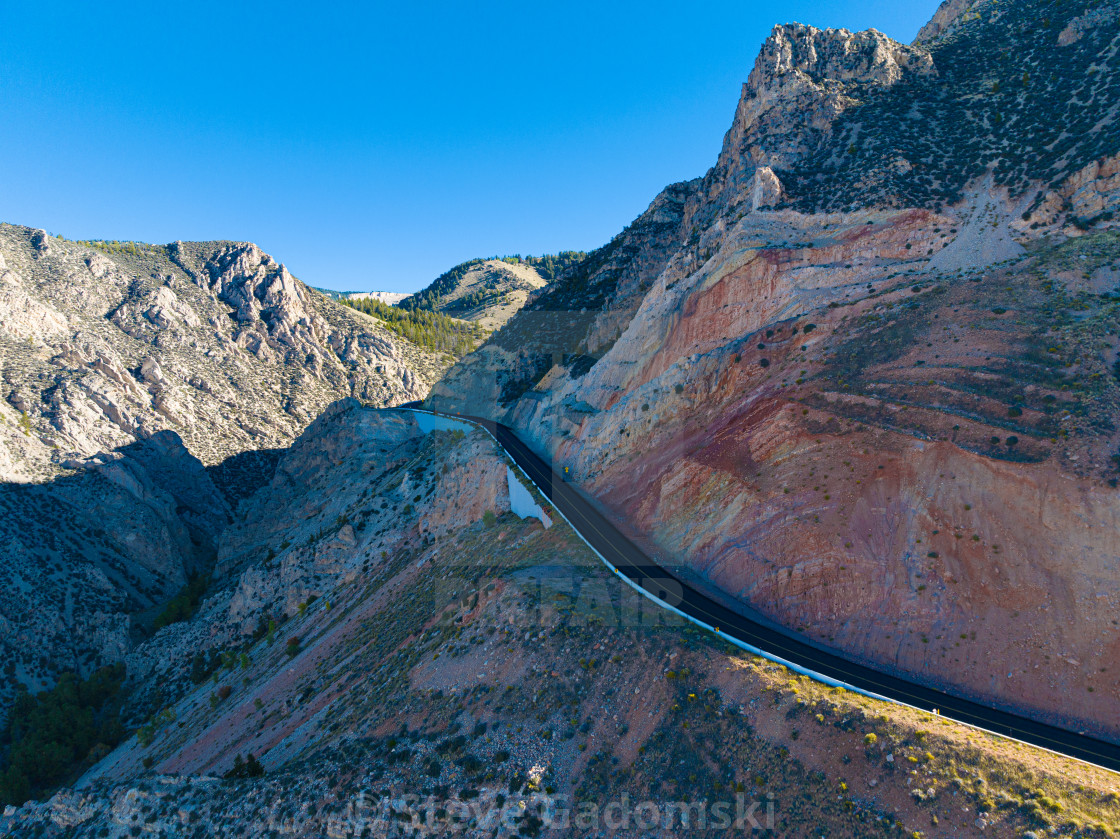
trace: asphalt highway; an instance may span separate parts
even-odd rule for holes
[[[658,600],[731,641],[737,641],[816,676],[927,711],[1115,771],[1120,771],[1120,745],[985,705],[945,691],[879,671],[735,613],[658,566],[604,517],[572,484],[568,483],[506,426],[484,418],[462,415],[440,414],[451,419],[468,420],[486,429],[580,534],[617,572]],[[423,409],[418,402],[403,407]]]

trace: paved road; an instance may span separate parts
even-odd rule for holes
[[[731,611],[657,565],[617,529],[571,484],[566,482],[506,426],[484,418],[462,415],[443,415],[468,420],[485,427],[580,534],[620,574],[684,615],[744,644],[829,680],[929,711],[937,709],[940,715],[1120,772],[1120,745],[1040,722],[873,669],[776,630]],[[408,403],[407,408],[421,408],[420,403]]]

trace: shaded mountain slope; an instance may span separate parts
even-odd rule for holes
[[[255,245],[231,242],[147,244],[69,242],[26,227],[0,224],[0,481],[0,536],[5,574],[0,590],[0,647],[7,676],[0,688],[0,719],[19,685],[42,689],[65,669],[87,676],[98,666],[121,659],[144,632],[155,612],[196,574],[205,574],[213,563],[216,540],[239,502],[275,464],[264,452],[288,445],[325,406],[351,395],[380,407],[419,397],[448,362],[396,337],[362,316],[313,293]]]

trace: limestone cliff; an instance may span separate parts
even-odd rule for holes
[[[635,283],[615,282],[619,270],[562,276],[546,297],[562,305],[528,307],[434,388],[430,404],[504,420],[569,469],[586,489],[666,561],[720,594],[863,660],[1069,725],[1120,736],[1120,676],[1111,664],[1120,649],[1115,610],[1120,598],[1116,453],[1120,389],[1114,376],[1120,275],[1117,86],[1120,82],[1120,27],[1106,3],[948,3],[912,47],[877,34],[780,25],[762,47],[716,164],[703,178],[668,190],[636,223],[586,262],[609,266],[622,250]]]

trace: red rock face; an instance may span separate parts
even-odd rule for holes
[[[1081,292],[1120,261],[1120,237],[1106,232],[1078,240],[1025,241],[1028,254],[1003,264],[933,272],[924,267],[931,253],[961,259],[1007,229],[1012,214],[991,209],[1003,199],[993,195],[939,215],[922,210],[811,217],[785,213],[756,214],[701,245],[707,261],[673,261],[609,354],[577,381],[555,371],[518,408],[513,420],[574,472],[587,489],[663,558],[750,608],[864,661],[1076,727],[1120,733],[1120,684],[1113,670],[1120,599],[1120,508],[1111,457],[1120,443],[1111,424],[1120,396],[1111,368],[1116,352],[1100,343],[1120,322],[1113,310],[1092,307]],[[983,220],[980,235],[957,241],[979,215]]]
[[[1115,527],[1116,505],[1101,489],[1055,473],[1046,466],[999,463],[944,443],[927,444],[880,431],[846,431],[834,417],[812,411],[806,417],[791,403],[773,400],[711,432],[689,440],[690,454],[653,465],[641,456],[629,467],[656,475],[636,494],[625,474],[612,474],[601,484],[600,497],[626,499],[617,511],[714,584],[781,622],[870,660],[982,695],[1073,718],[1116,718],[1115,676],[1106,672],[1116,645],[1113,600],[1120,579],[1114,559],[1120,546]],[[1078,697],[1077,714],[1070,714],[1070,696]]]
[[[646,381],[662,374],[674,363],[687,356],[705,353],[728,343],[729,338],[749,335],[804,308],[804,292],[819,292],[827,300],[844,294],[836,291],[871,277],[881,280],[888,269],[909,264],[913,253],[943,247],[931,230],[943,219],[928,211],[914,210],[893,214],[878,223],[851,219],[831,223],[801,218],[791,219],[807,247],[761,247],[714,256],[713,262],[722,261],[684,302],[665,344],[649,363]]]
[[[1001,321],[976,307],[990,303],[990,292],[963,280],[916,318],[924,325],[889,362],[841,370],[844,354],[879,339],[853,333],[877,298],[823,312],[808,336],[787,323],[729,343],[754,318],[768,318],[769,298],[792,297],[788,276],[803,264],[784,253],[765,251],[691,299],[635,389],[650,407],[634,412],[635,396],[616,394],[607,414],[561,448],[562,456],[585,463],[589,490],[654,544],[667,560],[687,567],[717,588],[781,623],[875,664],[1071,724],[1116,733],[1120,705],[1114,660],[1120,632],[1115,622],[1120,594],[1120,502],[1107,482],[1110,435],[1091,435],[1079,444],[1048,435],[1047,399],[1070,392],[1025,384],[1036,407],[1019,411],[1015,449],[969,450],[1007,435],[1010,409],[994,391],[1008,374],[993,372],[1030,354],[1028,335],[1036,326],[1023,289],[1018,322]],[[682,392],[658,386],[697,350],[708,355],[692,359]],[[915,292],[905,287],[879,299],[902,311]],[[954,403],[970,380],[968,413]],[[1028,282],[1013,269],[992,282]],[[608,454],[601,455],[605,427],[613,429]],[[1085,376],[1101,382],[1101,370],[1086,364]],[[969,344],[944,336],[961,329]],[[1114,383],[1103,390],[1114,401]]]

